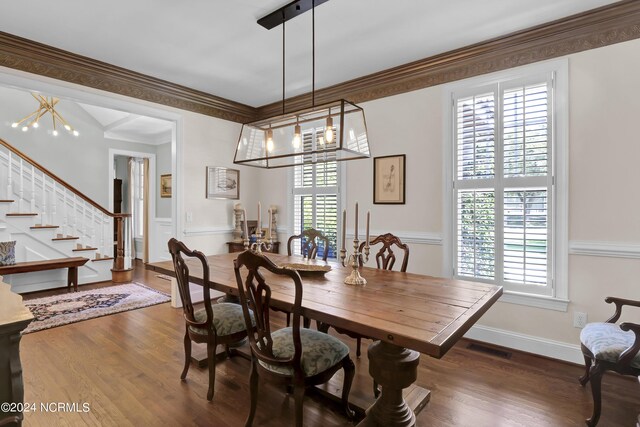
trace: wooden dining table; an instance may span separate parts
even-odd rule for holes
[[[422,409],[430,397],[429,391],[415,385],[420,353],[440,359],[492,305],[502,294],[502,286],[361,267],[360,272],[368,284],[361,286],[346,285],[343,280],[351,273],[351,267],[345,267],[335,262],[328,262],[332,269],[325,273],[307,273],[302,276],[303,287],[302,316],[374,339],[368,350],[369,372],[381,387],[381,395],[366,412],[366,416],[359,426],[415,426],[415,411]],[[238,253],[207,256],[210,274],[208,283],[204,283],[200,262],[188,261],[190,281],[235,296],[239,294],[232,264]],[[292,308],[294,300],[294,288],[291,282],[267,273],[265,277],[272,290],[271,300],[274,307],[286,311]],[[175,277],[172,261],[149,263],[146,268]],[[263,254],[279,265],[302,262],[301,258],[269,253]],[[406,398],[403,390],[412,387],[412,398]],[[312,264],[325,264],[325,261],[305,261]]]

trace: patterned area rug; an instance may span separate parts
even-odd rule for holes
[[[24,333],[29,333],[90,319],[154,305],[170,301],[170,296],[161,292],[137,283],[132,283],[102,288],[24,301],[24,303],[34,315],[34,321],[25,329]]]

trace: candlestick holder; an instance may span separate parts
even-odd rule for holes
[[[272,237],[267,239],[268,243],[263,241],[261,232],[256,233],[256,242],[249,244],[249,242],[246,238],[244,242],[245,249],[250,248],[253,253],[262,254],[263,251],[270,252],[273,248],[273,244],[274,242]]]
[[[370,250],[368,243],[364,247],[364,255],[359,249],[360,241],[356,238],[354,238],[353,243],[354,248],[352,253],[348,255],[345,248],[340,249],[340,254],[341,264],[345,267],[351,266],[352,270],[351,274],[344,280],[344,283],[350,285],[366,285],[367,282],[365,278],[360,275],[359,271],[360,263],[368,262]]]

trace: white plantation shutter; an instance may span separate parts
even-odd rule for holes
[[[454,94],[454,162],[455,258],[455,273],[456,277],[499,283],[512,290],[529,293],[551,294],[552,190],[552,87],[552,78],[550,73],[544,76],[502,82],[459,95]]]
[[[330,241],[329,248],[320,247],[318,251],[318,257],[322,257],[325,250],[329,250],[329,257],[335,258],[337,253],[338,222],[339,202],[339,169],[337,161],[314,164],[306,164],[294,167],[293,176],[293,226],[294,234],[299,234],[303,229],[314,228],[320,231],[328,237]],[[317,137],[312,133],[304,133],[302,139],[304,151],[312,151]],[[301,246],[299,241],[294,241],[293,250],[295,254],[301,254]],[[318,137],[324,129],[317,129]]]

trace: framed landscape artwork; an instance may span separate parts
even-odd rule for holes
[[[160,178],[160,197],[163,198],[171,198],[172,196],[172,175],[170,174],[163,174]]]
[[[206,197],[210,199],[239,199],[239,170],[222,167],[207,167],[206,193]]]
[[[374,189],[373,200],[374,204],[405,204],[405,163],[406,157],[403,153],[402,155],[397,155],[378,157],[374,157]]]

